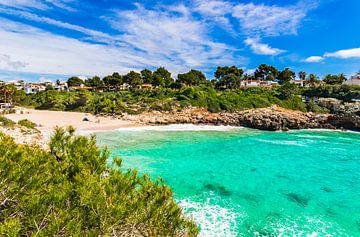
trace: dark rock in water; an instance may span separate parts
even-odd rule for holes
[[[331,189],[327,187],[321,187],[321,190],[328,193],[333,193],[335,192]]]
[[[256,195],[250,194],[240,194],[239,197],[247,201],[249,204],[254,206],[258,205],[258,204],[260,201],[260,197]]]
[[[257,168],[251,168],[251,172],[253,172],[257,171]]]
[[[205,189],[216,192],[222,196],[231,196],[232,193],[223,186],[222,185],[206,184],[204,186]]]
[[[308,199],[298,194],[294,193],[288,193],[286,194],[285,194],[287,198],[291,201],[296,203],[300,206],[305,207],[308,205]]]
[[[289,177],[285,175],[282,175],[278,174],[274,176],[276,176],[276,177],[284,179],[290,180],[290,177]]]
[[[331,217],[333,217],[337,215],[335,211],[333,209],[329,208],[326,209],[326,214]]]

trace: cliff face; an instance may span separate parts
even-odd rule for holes
[[[359,116],[353,115],[337,115],[323,114],[305,113],[298,111],[289,110],[273,106],[274,107],[241,111],[234,113],[211,113],[204,109],[191,108],[180,111],[175,111],[163,113],[159,112],[151,112],[138,115],[125,115],[121,118],[138,122],[145,124],[156,125],[181,124],[197,124],[220,125],[243,126],[264,130],[273,131],[295,129],[313,129],[317,128],[326,129],[343,129],[360,130],[360,123]]]

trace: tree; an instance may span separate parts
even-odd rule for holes
[[[137,87],[141,85],[143,83],[141,77],[142,76],[138,73],[134,71],[130,71],[129,73],[124,76],[124,81],[128,84],[133,87]]]
[[[75,130],[69,127],[67,131],[57,128],[50,140],[48,152],[39,148],[15,144],[12,138],[0,133],[0,202],[1,206],[0,219],[0,236],[136,236],[135,232],[144,231],[146,236],[175,236],[179,233],[185,233],[189,236],[196,236],[198,232],[195,224],[183,216],[181,208],[175,202],[171,189],[164,185],[161,179],[153,181],[146,175],[139,176],[137,171],[132,170],[124,171],[121,167],[121,162],[120,158],[115,158],[111,169],[107,164],[109,157],[109,150],[101,150],[97,147],[95,137],[83,137],[74,135]]]
[[[160,67],[152,74],[157,77],[156,82],[158,82],[154,84],[154,86],[158,86],[162,85],[166,87],[170,87],[174,82],[174,81],[171,76],[171,74],[168,70],[163,67]]]
[[[188,86],[195,86],[206,83],[206,78],[204,74],[200,71],[192,69],[188,72],[183,74],[178,74],[178,76],[177,83],[182,84],[184,84]]]
[[[276,79],[279,73],[279,72],[275,67],[265,64],[261,64],[256,70],[254,73],[255,80],[256,79],[272,81]]]
[[[58,87],[61,83],[59,79],[57,80],[56,81],[56,85],[58,85]]]
[[[290,81],[295,79],[295,72],[291,71],[289,68],[285,68],[284,70],[279,73],[278,78],[279,84],[284,84],[288,82],[290,82]]]
[[[299,78],[302,80],[306,80],[306,74],[307,76],[306,72],[302,71],[301,70],[298,74]]]
[[[101,77],[95,76],[91,78],[90,78],[85,81],[85,85],[99,89],[104,87],[104,81],[99,78]]]
[[[308,82],[307,83],[312,86],[316,86],[314,85],[318,84],[319,80],[318,82],[318,77],[314,74],[310,74],[308,80]]]
[[[239,87],[240,87],[242,77],[244,72],[243,69],[239,68],[235,67],[237,66],[233,66],[229,67],[228,66],[224,67],[218,67],[215,73],[214,74],[215,78],[219,81],[218,86],[222,86],[228,89],[233,89]]]
[[[17,90],[17,88],[13,85],[7,84],[9,85],[1,85],[0,88],[0,100],[2,100],[6,103],[17,103],[21,101],[25,96],[25,92],[21,90]]]
[[[145,69],[141,71],[141,78],[143,82],[143,83],[152,84],[154,83],[153,77],[153,73],[152,71],[148,69]]]
[[[105,86],[109,89],[114,88],[119,88],[124,82],[123,76],[117,73],[113,73],[112,75],[107,76],[103,78],[103,82]]]
[[[297,87],[294,83],[289,82],[287,82],[282,85],[282,86],[279,87],[278,92],[279,93],[277,97],[280,99],[284,100],[289,99],[296,93]]]
[[[69,87],[82,86],[80,85],[84,84],[84,81],[78,77],[72,77],[70,78],[69,78],[67,82]]]
[[[327,75],[326,75],[323,81],[327,84],[332,85],[337,85],[341,84],[345,81],[347,80],[347,79],[344,74],[334,75],[329,74]]]

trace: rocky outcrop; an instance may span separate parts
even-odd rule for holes
[[[185,109],[181,111],[163,112],[150,112],[137,115],[123,115],[122,118],[144,124],[157,125],[180,124],[197,124],[220,125],[243,126],[264,130],[273,131],[295,129],[313,129],[317,128],[328,129],[344,129],[360,130],[359,116],[353,115],[352,116],[306,113],[298,111],[289,110],[273,106],[274,107],[241,111],[233,113],[212,113],[204,109],[194,108]]]
[[[360,112],[360,102],[344,102],[344,101],[333,98],[319,98],[313,101],[321,107],[328,109],[331,113],[338,114],[355,114]]]

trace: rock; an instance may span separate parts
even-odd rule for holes
[[[295,129],[323,128],[330,129],[340,129],[342,128],[356,130],[360,130],[360,123],[359,116],[355,115],[350,115],[338,114],[334,115],[326,114],[304,113],[303,112],[284,109],[280,107],[272,107],[270,108],[264,108],[241,111],[233,113],[211,113],[206,110],[197,108],[190,108],[179,111],[172,111],[168,113],[150,112],[139,115],[128,115],[123,116],[123,119],[150,124],[158,124],[162,125],[171,124],[197,124],[220,125],[242,126],[264,130],[273,131]]]

